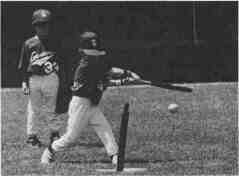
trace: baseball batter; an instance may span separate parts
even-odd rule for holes
[[[73,96],[70,103],[68,112],[69,116],[66,132],[63,136],[49,145],[44,151],[41,158],[41,163],[48,164],[54,160],[54,153],[67,149],[70,145],[74,144],[79,137],[83,129],[89,124],[94,129],[106,148],[107,153],[111,158],[113,164],[117,164],[117,159],[118,147],[113,134],[111,127],[109,123],[103,114],[98,105],[104,91],[105,91],[108,84],[121,84],[125,81],[129,81],[128,77],[132,79],[132,80],[139,79],[139,76],[134,73],[117,68],[112,68],[110,62],[105,58],[106,52],[102,50],[99,50],[99,39],[94,32],[84,32],[81,36],[79,54],[77,57],[78,63],[75,69],[74,80],[72,88]],[[114,76],[115,80],[111,80]]]
[[[34,11],[32,18],[32,25],[35,27],[36,35],[29,39],[24,42],[21,52],[21,55],[18,68],[22,75],[22,87],[24,94],[29,95],[29,100],[27,108],[27,143],[40,146],[41,143],[38,137],[36,129],[37,125],[36,121],[40,116],[41,108],[45,109],[46,116],[52,121],[51,126],[53,137],[58,136],[57,127],[57,121],[55,111],[56,102],[59,84],[59,58],[56,54],[56,50],[57,46],[55,42],[50,38],[51,24],[51,12],[47,10],[42,9]],[[45,105],[44,107],[41,105]]]

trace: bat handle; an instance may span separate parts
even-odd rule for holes
[[[147,80],[140,79],[137,81],[141,84],[153,85],[152,84],[152,82]]]

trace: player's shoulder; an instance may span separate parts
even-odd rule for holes
[[[40,44],[40,41],[38,37],[36,36],[32,36],[34,37],[28,38],[29,39],[25,40],[24,45],[29,48],[33,48],[32,47]]]

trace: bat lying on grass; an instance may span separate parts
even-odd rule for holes
[[[157,87],[170,90],[185,92],[189,93],[192,92],[192,88],[187,87],[183,86],[174,85],[170,83],[160,82],[155,81],[151,81],[140,79],[135,79],[133,80],[129,79],[124,81],[123,80],[123,84],[122,82],[119,84],[115,83],[117,84],[111,83],[113,84],[108,86],[112,86],[127,85],[148,85]]]

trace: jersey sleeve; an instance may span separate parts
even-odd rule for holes
[[[106,57],[105,61],[106,67],[106,71],[108,72],[112,69],[113,65],[113,62],[111,58],[107,57]]]
[[[23,82],[27,82],[28,80],[28,75],[27,70],[29,63],[29,58],[30,60],[28,50],[26,45],[24,41],[24,43],[21,50],[20,57],[18,65],[18,69],[21,75],[21,78]]]
[[[103,84],[106,85],[108,84],[111,78],[110,77],[110,71],[113,67],[112,61],[108,58],[106,58],[104,66],[105,66],[104,69],[105,69],[104,72],[103,80]]]
[[[89,68],[88,62],[83,60],[80,60],[75,69],[74,74],[74,78],[73,80],[83,84],[86,80],[87,79],[86,76],[87,71]]]

